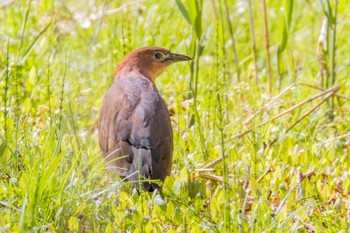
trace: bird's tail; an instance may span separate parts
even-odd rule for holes
[[[134,147],[132,147],[133,153],[134,155],[132,165],[129,173],[133,175],[128,179],[134,182],[133,184],[136,189],[139,190],[141,185],[143,190],[152,191],[160,187],[156,184],[149,181],[152,179],[153,170],[152,169],[152,159],[151,150],[142,148],[138,149]]]

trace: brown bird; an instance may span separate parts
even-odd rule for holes
[[[107,168],[112,172],[133,182],[135,187],[139,190],[139,182],[141,181],[143,190],[152,191],[160,187],[155,183],[149,180],[163,180],[170,174],[172,161],[173,141],[172,129],[168,110],[155,85],[155,80],[159,74],[174,62],[192,60],[188,56],[172,53],[167,49],[156,47],[145,47],[133,51],[121,61],[116,70],[114,81],[103,101],[100,115],[99,136],[99,143],[102,153],[105,158]]]

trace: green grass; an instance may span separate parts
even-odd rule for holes
[[[350,133],[350,100],[340,97],[330,98],[290,129],[295,122],[326,96],[322,96],[272,121],[267,120],[322,91],[303,85],[297,85],[260,112],[270,98],[263,5],[262,1],[252,0],[250,15],[248,1],[210,0],[160,1],[30,1],[18,0],[0,8],[0,221],[0,232],[255,232],[305,232],[313,229],[317,232],[347,232],[350,227],[348,222],[350,205],[350,136],[323,142]],[[121,59],[132,50],[146,45],[156,45],[196,57],[192,63],[180,63],[168,68],[157,80],[158,90],[175,113],[172,117],[174,133],[174,154],[172,175],[165,181],[163,192],[139,193],[132,190],[132,185],[105,171],[97,140],[98,117],[102,99],[113,81],[114,70]],[[350,97],[348,77],[350,73],[349,38],[350,16],[347,1],[338,1],[337,12],[333,0],[310,1],[298,0],[270,1],[266,1],[271,59],[271,97],[275,96],[293,83],[301,82],[324,88],[340,85],[339,94]],[[323,82],[319,59],[316,53],[322,22],[326,18],[332,21],[328,26],[328,40],[321,57],[328,69]],[[224,155],[224,159],[208,173],[222,178],[223,183],[200,177],[196,170]],[[303,180],[303,174],[313,169],[316,174]],[[250,16],[254,18],[254,35],[250,30],[251,25]],[[235,135],[247,130],[251,132],[239,137]],[[256,113],[248,125],[243,123]],[[251,48],[255,36],[255,51]],[[258,78],[256,83],[256,65]]]

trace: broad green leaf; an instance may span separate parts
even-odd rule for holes
[[[72,215],[69,219],[68,226],[69,226],[69,230],[72,231],[78,231],[79,229],[79,221],[77,217],[73,216]]]
[[[287,10],[283,9],[281,26],[282,30],[281,42],[278,46],[277,53],[277,61],[278,71],[279,75],[282,75],[284,71],[284,65],[282,55],[282,53],[285,49],[287,45],[292,17],[293,7],[293,0],[286,0],[286,9]]]
[[[217,218],[218,210],[219,209],[221,209],[218,206],[216,197],[213,197],[210,202],[210,213],[211,217],[215,220]]]
[[[180,173],[180,181],[186,183],[184,184],[188,184],[189,180],[189,174],[186,168],[183,168]]]
[[[163,189],[162,189],[164,194],[167,195],[171,195],[174,191],[174,186],[175,180],[173,175],[168,176],[165,180],[163,185]]]
[[[167,205],[167,216],[171,219],[175,218],[174,217],[175,212],[175,208],[174,205],[172,201],[169,201]]]
[[[180,0],[176,0],[176,3],[180,11],[189,24],[192,25],[193,28],[195,32],[198,39],[201,39],[202,33],[202,0],[186,0],[184,5]]]
[[[195,23],[197,15],[197,7],[196,5],[198,0],[187,0],[185,1],[189,17],[192,23],[192,26],[195,27]]]
[[[286,0],[286,6],[287,14],[288,30],[290,30],[290,28],[292,20],[293,6],[294,0]]]
[[[0,145],[0,157],[3,155],[7,146],[6,142],[2,142]]]
[[[112,223],[110,221],[105,229],[105,232],[107,233],[111,233],[115,232],[115,230]]]
[[[149,221],[148,221],[145,227],[145,233],[148,233],[159,232],[154,224]]]
[[[197,37],[200,40],[202,36],[202,0],[197,0],[195,1],[196,5],[196,14],[197,12],[195,19],[195,29]]]
[[[178,207],[176,207],[175,210],[175,216],[174,221],[175,219],[176,224],[181,224],[183,220],[183,216],[184,218],[182,211],[181,213],[181,209]]]
[[[190,18],[187,10],[181,1],[182,0],[176,0],[176,3],[180,11],[186,20],[190,25],[193,25]]]

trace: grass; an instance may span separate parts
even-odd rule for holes
[[[19,0],[0,3],[0,209],[0,232],[244,232],[332,232],[349,230],[350,186],[350,143],[349,138],[350,112],[348,75],[350,71],[349,48],[349,13],[346,1],[306,1],[302,0],[266,1],[266,14],[262,1],[201,0],[191,1],[81,1],[29,1]],[[158,89],[174,113],[172,117],[174,133],[174,154],[172,175],[166,179],[162,193],[136,193],[131,184],[106,171],[97,143],[98,117],[102,99],[112,82],[114,70],[119,61],[131,50],[147,45],[156,45],[196,57],[193,63],[176,64],[169,68],[157,80]],[[319,38],[323,19],[328,19],[326,43],[320,52]],[[340,90],[334,89],[306,102],[298,108],[294,106],[322,92],[318,88],[331,88],[339,84]],[[195,171],[222,157],[212,172]]]

